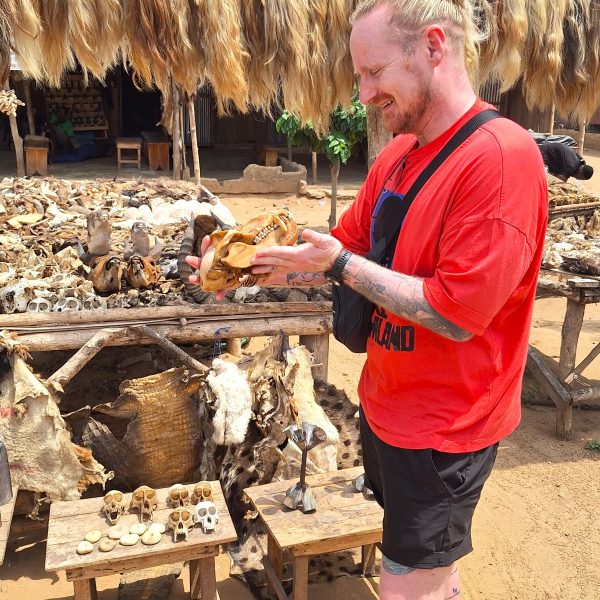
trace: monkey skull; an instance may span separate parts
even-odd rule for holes
[[[124,494],[118,490],[108,491],[103,498],[103,505],[102,510],[105,514],[111,525],[115,525],[123,512],[124,512],[126,505]]]
[[[135,509],[139,511],[140,521],[142,522],[146,519],[151,521],[152,519],[153,511],[156,510],[158,504],[156,491],[148,486],[139,486],[132,494],[129,510]]]

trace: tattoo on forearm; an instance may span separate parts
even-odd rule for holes
[[[446,599],[444,600],[452,600],[450,599],[458,598],[460,595],[460,589],[458,588],[453,588],[452,593],[450,596],[446,597]]]
[[[316,273],[306,272],[293,272],[287,274],[287,285],[293,287],[305,287],[309,286],[320,285],[318,279],[323,277]]]
[[[457,326],[435,311],[425,299],[423,291],[423,279],[398,273],[369,261],[361,257],[353,256],[345,268],[343,275],[344,282],[354,289],[379,306],[397,315],[402,316],[435,332],[444,337],[457,341],[464,341],[473,337],[470,333]]]

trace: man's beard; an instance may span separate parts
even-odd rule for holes
[[[402,111],[397,110],[388,123],[384,121],[386,129],[396,134],[404,134],[408,133],[417,134],[421,123],[425,114],[429,108],[433,95],[432,85],[431,82],[420,82],[419,86],[416,91],[414,99],[409,106],[405,107]],[[398,103],[395,108],[399,109]]]

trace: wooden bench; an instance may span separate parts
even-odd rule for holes
[[[169,158],[171,142],[168,136],[161,132],[157,131],[142,131],[142,137],[146,156],[151,170],[157,170],[161,169],[165,171],[170,171],[170,162]]]
[[[215,532],[205,535],[199,527],[194,527],[189,533],[188,540],[173,541],[172,532],[166,531],[158,545],[146,546],[139,541],[135,546],[126,547],[118,544],[111,552],[100,552],[95,544],[91,554],[78,556],[76,549],[86,532],[98,529],[106,536],[109,525],[100,510],[103,504],[102,498],[53,503],[50,509],[46,555],[46,571],[65,571],[67,579],[73,582],[75,600],[97,600],[95,577],[121,573],[189,560],[190,574],[190,595],[192,599],[214,600],[218,598],[216,586],[215,558],[219,553],[219,546],[238,539],[227,509],[219,482],[214,480],[211,484],[215,504],[219,514],[219,520]],[[166,506],[168,488],[158,489],[158,508],[153,515],[153,521],[165,524],[172,509]],[[117,523],[131,525],[140,521],[137,512],[131,514],[126,510]],[[132,494],[126,494],[127,507]],[[193,492],[193,485],[188,485],[189,492]]]
[[[245,493],[251,500],[268,530],[268,556],[264,558],[265,573],[279,600],[288,600],[281,582],[285,552],[290,552],[293,562],[293,600],[306,600],[308,588],[308,567],[310,557],[319,554],[362,547],[363,562],[372,562],[374,558],[373,547],[381,541],[383,511],[375,500],[368,500],[353,487],[352,481],[365,471],[361,466],[307,477],[307,482],[313,491],[317,500],[316,512],[304,514],[299,510],[290,510],[282,504],[286,491],[295,481],[282,481],[245,489]]]
[[[37,174],[44,176],[47,175],[48,153],[50,140],[43,136],[37,136],[27,135],[24,140],[24,148],[26,164],[26,174],[29,176]]]
[[[142,138],[136,137],[120,137],[116,139],[117,157],[118,169],[120,169],[123,164],[136,164],[139,170],[141,167],[141,156]],[[123,150],[127,153],[124,157],[123,155]],[[133,152],[135,152],[135,157],[133,156]]]
[[[13,514],[18,489],[14,488],[13,493],[12,500],[7,504],[1,507],[0,508],[0,565],[4,564],[3,563]]]

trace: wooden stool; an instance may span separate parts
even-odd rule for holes
[[[374,546],[381,542],[383,511],[375,500],[368,500],[360,493],[355,491],[352,481],[365,471],[361,466],[307,477],[307,482],[313,491],[317,500],[317,510],[311,514],[304,514],[299,510],[290,510],[282,504],[286,491],[295,482],[283,481],[244,489],[245,493],[251,500],[268,530],[268,556],[263,559],[267,578],[279,600],[288,599],[281,583],[284,551],[290,552],[293,562],[293,600],[306,600],[308,591],[308,567],[310,557],[319,554],[362,547],[363,563],[374,561]]]
[[[117,545],[111,552],[100,552],[96,544],[91,554],[79,556],[75,551],[86,532],[99,529],[105,538],[109,525],[100,510],[103,505],[103,499],[99,498],[53,503],[50,510],[46,555],[46,571],[66,570],[66,579],[73,582],[75,600],[97,600],[95,577],[120,573],[167,564],[189,561],[191,599],[218,600],[216,585],[215,558],[219,552],[219,546],[237,539],[218,480],[211,483],[215,506],[220,514],[215,532],[206,535],[198,526],[189,531],[188,540],[174,542],[171,531],[166,531],[158,545],[146,546],[139,542],[134,546]],[[158,489],[158,507],[153,514],[153,521],[165,524],[172,509],[166,506],[168,488]],[[119,519],[119,524],[131,525],[140,521],[137,512],[130,514],[126,511]],[[128,507],[132,494],[125,494]],[[194,485],[187,485],[188,490],[192,493]]]
[[[120,169],[122,164],[136,164],[139,170],[141,167],[141,153],[142,139],[138,137],[121,137],[116,139],[118,169]],[[135,151],[135,158],[131,155],[124,157],[122,155],[122,151]]]
[[[142,131],[142,137],[150,170],[157,170],[161,169],[166,171],[170,170],[170,162],[169,158],[171,142],[167,136],[160,132],[150,131]]]
[[[4,560],[5,552],[11,525],[14,507],[18,490],[14,488],[12,500],[7,504],[1,507],[0,508],[0,565],[2,565]]]
[[[38,174],[43,176],[47,174],[47,161],[49,145],[49,139],[43,136],[37,136],[27,135],[24,140],[24,147],[26,163],[26,175],[33,175]]]

